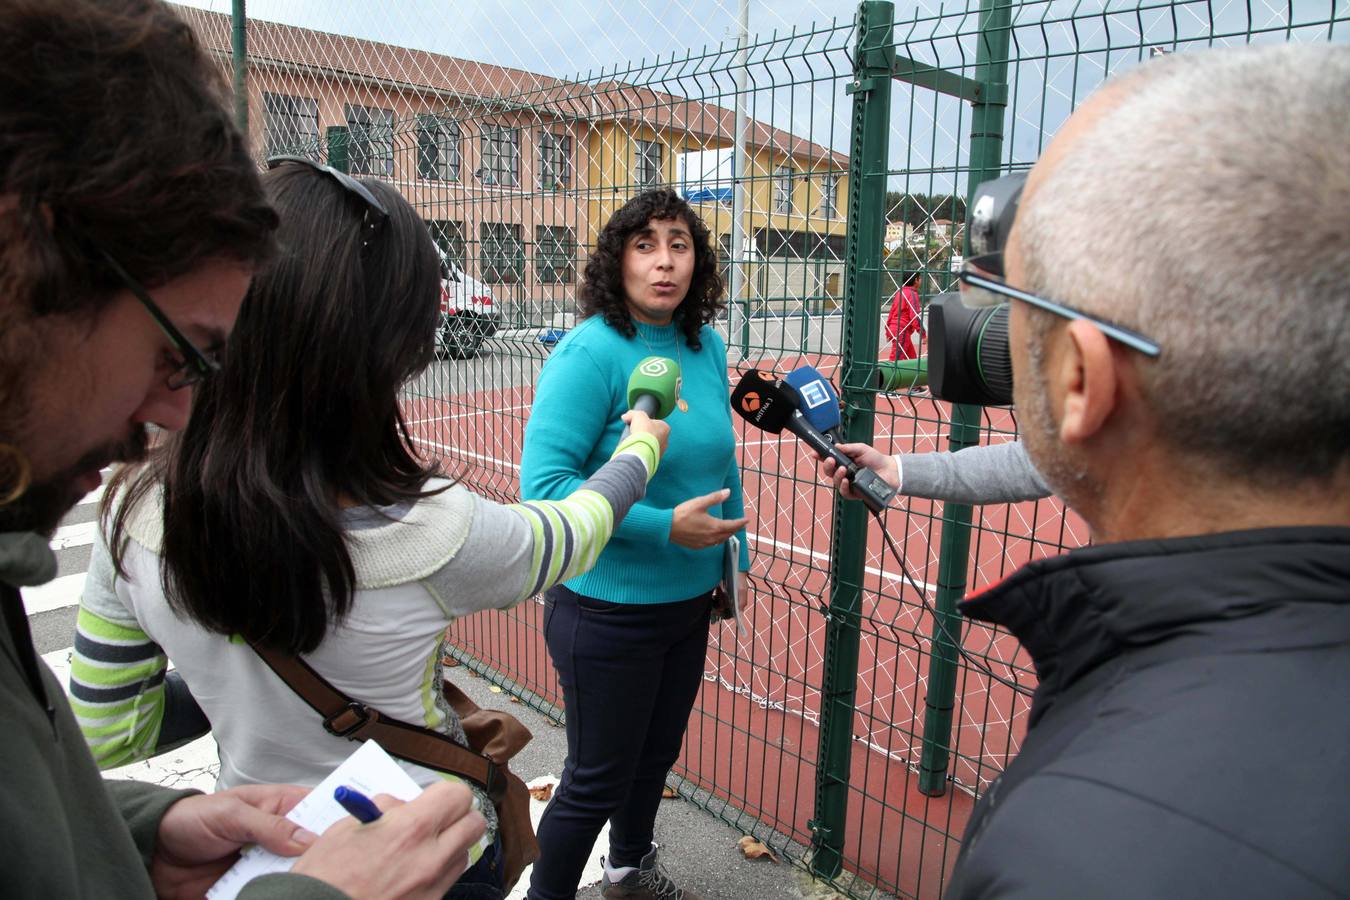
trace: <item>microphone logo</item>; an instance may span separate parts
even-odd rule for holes
[[[741,398],[741,409],[746,413],[755,413],[760,409],[762,402],[760,395],[750,391]]]
[[[797,388],[809,410],[830,402],[830,394],[822,380],[817,379]]]
[[[656,357],[650,357],[641,363],[638,370],[644,375],[655,378],[664,377],[668,372],[670,367],[667,359]]]

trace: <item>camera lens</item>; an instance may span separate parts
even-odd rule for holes
[[[958,292],[947,292],[933,299],[929,312],[929,383],[933,396],[951,402],[970,403],[985,406],[1011,404],[1013,379],[1008,343],[1008,307],[1006,303],[991,307],[971,308],[962,303]]]

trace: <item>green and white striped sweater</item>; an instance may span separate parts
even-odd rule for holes
[[[306,660],[339,689],[394,718],[436,728],[463,743],[461,724],[440,696],[443,635],[449,622],[477,611],[508,608],[591,567],[628,508],[642,497],[660,456],[654,438],[635,434],[618,447],[611,461],[566,499],[504,505],[491,502],[458,486],[409,506],[347,511],[347,538],[358,579],[351,613]],[[170,659],[209,719],[221,754],[220,788],[249,783],[316,784],[352,751],[352,744],[325,732],[318,716],[266,667],[246,644],[209,632],[174,614],[160,589],[158,503],[147,502],[131,516],[125,578],[116,577],[106,545],[96,544],[80,609],[70,685],[72,708],[101,768],[117,766],[153,755],[164,719],[164,675]],[[415,780],[425,785],[440,777],[437,773],[404,763]]]

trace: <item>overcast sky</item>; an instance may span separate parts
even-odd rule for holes
[[[248,16],[320,30],[351,35],[487,63],[515,67],[560,77],[571,77],[591,70],[701,47],[735,39],[740,0],[512,0],[387,0],[381,3],[351,0],[247,0]],[[764,35],[839,18],[843,24],[851,21],[857,4],[844,0],[750,0],[750,29]],[[174,0],[183,4],[230,14],[231,0]]]
[[[247,0],[248,16],[566,78],[618,72],[623,80],[732,107],[733,100],[728,56],[702,75],[668,79],[673,68],[655,67],[656,58],[734,45],[740,0]],[[1326,40],[1326,20],[1337,19],[1336,40],[1350,38],[1350,0],[1179,0],[1171,5],[1142,0],[1026,0],[1017,4],[1010,71],[1012,108],[1005,125],[1007,151],[1014,163],[1030,163],[1072,110],[1103,79],[1138,64],[1152,46],[1189,51],[1215,44],[1244,43],[1247,31],[1258,31],[1257,42]],[[751,43],[759,45],[760,61],[751,60],[748,104],[751,117],[847,154],[852,100],[844,91],[855,4],[852,0],[749,0]],[[964,148],[970,127],[969,105],[897,82],[894,92],[889,162],[891,188],[928,193],[964,190]],[[896,38],[913,58],[973,74],[975,16],[960,11],[978,9],[980,0],[896,0]],[[175,0],[229,15],[231,0]],[[832,32],[787,41],[789,33],[827,32],[832,22],[841,26]],[[927,20],[913,28],[902,23],[915,17]]]

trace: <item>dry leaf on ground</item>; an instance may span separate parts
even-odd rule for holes
[[[514,695],[509,695],[509,701],[513,703],[521,703],[520,698]]]
[[[530,794],[533,799],[543,802],[548,802],[551,798],[554,787],[553,783],[546,783],[536,787],[531,787],[528,789]]]
[[[663,786],[662,797],[664,799],[675,799],[679,797],[678,792],[673,788],[669,786]]]
[[[776,855],[763,843],[751,836],[747,835],[739,839],[738,846],[744,857],[748,859],[755,859],[766,858],[773,862],[778,862]]]
[[[458,660],[452,657],[442,657],[442,665],[447,668],[456,667],[460,666],[461,664]]]
[[[495,685],[489,686],[489,691],[495,694],[498,694],[502,693],[502,687]]]

